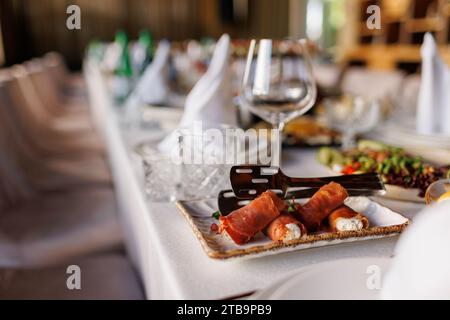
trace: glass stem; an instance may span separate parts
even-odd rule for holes
[[[356,146],[355,139],[355,131],[352,129],[354,128],[346,128],[348,129],[344,130],[342,138],[342,149],[345,150],[349,150],[355,147]]]
[[[281,167],[281,160],[282,138],[282,133],[284,126],[284,122],[273,122],[272,125],[273,128],[271,136],[272,137],[271,142],[271,166],[274,167]]]

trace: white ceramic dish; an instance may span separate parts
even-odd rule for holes
[[[177,205],[198,238],[205,252],[210,258],[217,259],[232,259],[252,258],[281,253],[317,247],[334,245],[348,242],[359,241],[395,236],[404,230],[410,221],[400,214],[393,211],[369,199],[370,198],[349,198],[346,204],[367,216],[370,223],[370,228],[361,231],[353,232],[355,231],[328,233],[312,234],[302,238],[285,243],[278,242],[274,242],[261,233],[257,234],[250,242],[244,245],[236,245],[231,239],[224,235],[220,234],[216,234],[210,230],[211,224],[219,222],[210,215],[217,210],[216,200],[188,201],[177,202]]]
[[[450,162],[450,150],[431,148],[412,146],[408,146],[402,145],[410,154],[422,157],[426,161],[439,165],[448,165]],[[395,185],[385,184],[386,189],[386,193],[381,197],[397,200],[414,202],[421,203],[425,203],[425,197],[419,197],[420,190],[415,188],[405,188]],[[330,173],[334,174],[338,174],[338,173],[330,169]],[[384,140],[383,142],[393,144]]]
[[[425,201],[424,197],[419,197],[418,195],[420,191],[418,190],[420,189],[411,189],[404,188],[399,186],[386,184],[385,186],[386,190],[386,194],[382,195],[384,197],[396,200],[407,201],[413,202],[424,203]]]
[[[352,258],[326,262],[299,269],[282,278],[266,288],[258,291],[247,299],[254,300],[309,300],[316,299],[335,300],[339,299],[350,300],[374,300],[379,299],[383,276],[388,269],[390,262],[390,258]]]

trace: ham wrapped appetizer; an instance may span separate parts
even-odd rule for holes
[[[285,209],[286,203],[282,200],[272,191],[266,191],[247,205],[234,211],[228,215],[220,217],[220,228],[222,232],[225,231],[233,240],[237,244],[245,244],[257,233],[263,230],[275,219],[280,215],[281,211]]]
[[[342,205],[342,206],[334,210],[328,217],[328,222],[330,227],[330,231],[336,232],[337,231],[359,231],[363,229],[367,229],[369,226],[369,222],[367,218],[363,215],[355,211],[346,205]]]
[[[301,222],[303,223],[309,232],[314,231],[318,228],[324,219],[328,217],[329,214],[337,208],[341,206],[348,195],[347,191],[339,184],[331,181],[330,183],[320,188],[310,199],[305,205],[297,207],[297,213]]]
[[[303,224],[291,215],[289,214],[282,214],[270,223],[265,232],[268,237],[274,241],[284,242],[296,239],[299,239],[307,234],[307,231]]]

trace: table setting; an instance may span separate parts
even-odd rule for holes
[[[435,281],[445,271],[433,262],[436,274],[430,285],[420,281],[413,285],[408,282],[409,277],[416,277],[435,260],[449,267],[444,245],[448,241],[442,228],[447,218],[450,171],[449,127],[450,104],[448,92],[450,73],[440,58],[431,34],[426,34],[422,48],[422,72],[416,104],[403,108],[392,92],[372,90],[360,82],[349,90],[350,76],[340,92],[319,97],[313,54],[306,40],[249,39],[237,69],[232,39],[225,33],[212,45],[206,58],[191,45],[189,54],[206,59],[206,69],[184,97],[174,90],[173,79],[186,76],[175,75],[173,44],[165,40],[159,42],[153,59],[133,85],[124,101],[118,104],[110,85],[112,76],[104,67],[108,62],[99,63],[88,53],[84,62],[84,72],[94,109],[94,118],[107,144],[127,246],[133,262],[142,278],[147,296],[152,299],[226,299],[235,297],[253,299],[387,299],[448,296],[448,288]],[[307,145],[296,140],[298,129],[318,139]],[[258,116],[258,120],[244,123],[242,115]],[[396,76],[401,88],[405,78]],[[413,268],[407,267],[416,261],[421,261]],[[112,60],[110,52],[103,59]]]

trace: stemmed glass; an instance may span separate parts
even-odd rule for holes
[[[337,98],[328,98],[324,99],[325,115],[326,120],[329,127],[336,129],[342,132],[342,150],[350,150],[356,146],[356,141],[355,136],[358,134],[369,132],[376,126],[380,119],[381,106],[380,105],[380,101],[375,99],[369,99],[359,96],[354,96],[344,95]]]
[[[281,133],[285,123],[307,112],[313,105],[316,99],[317,91],[313,75],[310,57],[308,53],[305,40],[289,40],[275,41],[267,39],[251,40],[244,72],[240,101],[243,107],[248,108],[251,112],[272,124],[275,134],[271,136],[272,149],[271,162],[271,167],[281,167]]]

